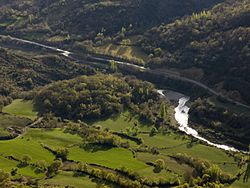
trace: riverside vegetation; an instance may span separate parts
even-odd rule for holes
[[[159,73],[159,80],[156,84],[179,91],[182,84],[177,80],[163,82],[163,76],[167,71],[205,84],[224,96],[240,102],[249,105],[249,10],[250,4],[249,0],[209,0],[205,1],[187,0],[171,0],[167,1],[155,0],[121,1],[95,0],[45,0],[2,0],[0,4],[0,34],[5,36],[0,38],[0,187],[42,187],[111,188],[122,187],[134,188],[147,187],[221,187],[249,188],[250,158],[248,153],[225,151],[211,146],[179,131],[174,115],[175,102],[170,102],[157,92],[156,85],[145,80],[137,79],[144,70],[124,71],[114,60],[118,59],[139,65]],[[197,99],[198,92],[195,87],[180,89],[191,96],[190,107],[190,126],[194,128],[204,137],[216,143],[229,145],[245,151],[249,151],[249,109],[227,102],[221,97],[201,93]],[[12,41],[9,35],[72,51],[73,55],[67,58],[48,49],[23,44],[19,41]],[[113,60],[108,63],[87,60],[89,55]]]

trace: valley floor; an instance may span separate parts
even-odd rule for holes
[[[87,164],[92,168],[102,169],[114,173],[118,173],[117,169],[125,168],[137,173],[140,176],[155,181],[167,180],[172,183],[178,179],[182,182],[186,177],[186,173],[192,171],[192,167],[186,164],[182,164],[175,160],[173,156],[178,153],[186,154],[193,157],[208,161],[219,166],[222,171],[235,176],[239,171],[237,163],[233,157],[222,150],[193,141],[190,137],[172,131],[168,131],[164,133],[157,133],[153,136],[149,134],[151,130],[150,125],[139,123],[136,137],[143,139],[143,144],[149,148],[153,148],[160,153],[154,154],[145,150],[138,150],[143,147],[130,138],[121,137],[120,139],[129,142],[130,148],[108,147],[99,146],[88,148],[82,146],[83,142],[81,136],[65,133],[65,127],[57,128],[28,128],[27,131],[17,138],[9,140],[4,140],[0,141],[0,168],[9,173],[13,172],[13,169],[17,169],[15,174],[11,176],[12,181],[17,181],[22,176],[36,180],[40,186],[57,185],[64,186],[83,187],[90,188],[99,185],[106,184],[107,182],[95,177],[85,174],[77,176],[74,170],[70,170],[69,164],[83,162]],[[98,127],[102,130],[108,129],[109,132],[118,133],[131,132],[138,121],[137,117],[133,116],[129,112],[125,112],[116,117],[91,123],[93,127]],[[5,107],[3,111],[10,114],[0,114],[1,122],[4,122],[5,127],[10,127],[13,125],[9,120],[15,121],[17,117],[22,119],[28,115],[35,119],[32,104],[30,101],[15,100],[10,106]],[[42,161],[48,166],[52,163],[56,154],[45,148],[67,148],[68,152],[67,158],[62,167],[54,177],[47,178],[44,172],[39,171],[35,164]],[[163,170],[157,171],[153,165],[158,159],[162,159],[166,164]],[[232,184],[232,187],[238,188],[249,187],[249,183],[244,183],[240,180]],[[20,162],[24,156],[29,156],[30,160],[27,165],[21,167]],[[16,122],[16,126],[24,126],[20,120]],[[20,105],[26,107],[25,110],[19,111]],[[108,183],[112,187],[116,187],[116,184]]]

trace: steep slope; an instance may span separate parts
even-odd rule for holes
[[[27,35],[26,31],[31,34],[26,37],[32,37],[31,35],[38,37],[44,36],[44,34],[49,34],[65,36],[75,34],[85,38],[92,37],[94,36],[103,29],[110,34],[118,32],[123,27],[132,27],[133,32],[143,31],[145,29],[164,22],[169,22],[175,18],[195,12],[211,6],[223,0],[211,0],[207,1],[189,0],[153,0],[128,0],[124,1],[120,0],[83,0],[63,0],[65,1],[51,0],[44,1],[38,0],[33,1],[27,0],[25,1],[6,1],[0,9],[0,26],[2,26],[3,30],[9,33]]]
[[[52,55],[41,56],[32,54],[26,54],[8,51],[4,49],[0,49],[0,72],[4,74],[0,74],[0,96],[16,95],[21,91],[26,91],[35,88],[35,87],[47,84],[57,80],[68,79],[72,78],[78,75],[82,75],[91,74],[95,71],[86,66],[74,63],[56,56]]]
[[[250,56],[250,0],[243,0],[235,1],[229,0],[224,3],[218,5],[209,11],[204,11],[200,13],[178,20],[173,23],[156,27],[146,33],[142,46],[148,53],[152,53],[152,59],[148,66],[175,67],[183,69],[188,69],[183,73],[188,72],[194,79],[195,69],[190,69],[194,67],[202,70],[202,81],[235,99],[244,101],[249,104],[250,102],[249,92],[250,88],[250,79],[249,74],[250,68],[249,64]]]

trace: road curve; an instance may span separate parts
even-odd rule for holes
[[[187,82],[191,83],[200,87],[206,90],[210,93],[218,97],[221,97],[227,100],[227,101],[236,105],[239,106],[246,108],[250,110],[250,106],[237,101],[231,99],[225,96],[224,96],[220,93],[216,91],[202,83],[185,77],[175,74],[174,74],[170,72],[158,69],[150,70],[150,72],[151,72],[164,75],[165,76],[170,78]]]
[[[119,64],[136,68],[140,70],[146,71],[150,71],[151,73],[160,74],[170,78],[187,82],[191,83],[200,87],[206,90],[210,93],[218,97],[220,97],[228,101],[229,102],[242,107],[246,108],[250,110],[250,106],[234,100],[222,95],[223,94],[219,93],[213,89],[202,83],[185,77],[179,75],[173,72],[168,71],[160,69],[152,69],[154,70],[145,67],[136,65],[128,62],[122,61],[114,61],[118,64]],[[52,50],[58,52],[64,56],[70,58],[70,55],[74,53],[72,52],[58,48],[51,46],[46,45],[31,41],[18,38],[9,36],[1,35],[0,34],[0,38],[8,38],[11,40],[13,40],[32,45]],[[95,57],[92,54],[91,58],[94,60],[99,61],[104,61],[109,62],[113,60],[109,57],[105,58]],[[80,59],[73,58],[76,60],[81,61]]]

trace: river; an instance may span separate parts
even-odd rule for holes
[[[200,136],[196,130],[188,126],[190,125],[188,124],[189,118],[189,107],[185,104],[189,101],[189,97],[182,97],[180,98],[179,99],[178,105],[175,109],[175,118],[179,125],[179,130],[187,134],[188,135],[193,136],[193,137],[206,143],[211,146],[213,146],[217,148],[222,149],[226,151],[241,152],[247,154],[249,154],[249,152],[239,150],[233,147],[227,146],[228,145],[217,144],[210,141]],[[158,90],[158,93],[162,96],[166,97],[165,93],[164,95],[164,90]]]
[[[175,118],[179,125],[179,129],[187,134],[192,136],[202,141],[207,143],[207,144],[227,151],[240,152],[247,154],[249,154],[249,152],[243,151],[241,151],[233,147],[228,146],[214,143],[200,136],[196,130],[188,126],[189,114],[188,115],[189,110],[189,107],[185,104],[189,101],[189,97],[181,97],[180,96],[178,105],[175,109]],[[27,40],[17,38],[9,36],[0,35],[0,37],[5,38],[9,38],[9,39],[18,41],[24,43],[30,44],[55,51],[56,51],[67,57],[71,54],[73,54],[72,52],[54,47]],[[126,62],[118,61],[114,61],[118,64],[120,64],[137,68],[141,70],[144,70],[149,69],[142,66],[136,65]],[[113,60],[103,58],[93,57],[95,59],[109,62]],[[165,90],[158,90],[158,93],[162,96],[167,97],[164,93]],[[236,104],[244,106],[248,108],[250,106],[247,106],[238,102],[232,101]],[[217,95],[217,93],[211,89],[207,87],[206,88],[211,90],[211,91]]]

